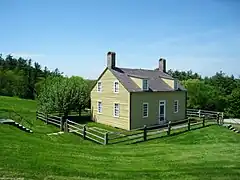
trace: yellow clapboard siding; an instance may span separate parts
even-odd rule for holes
[[[129,103],[129,93],[123,86],[119,81],[119,93],[114,93],[113,90],[114,81],[117,80],[115,76],[107,69],[100,79],[99,81],[101,81],[102,85],[102,92],[97,92],[97,83],[94,87],[91,92],[91,104],[92,116],[93,120],[99,123],[110,125],[114,127],[116,127],[129,130],[130,126],[129,119],[129,108],[130,110]],[[115,102],[120,104],[120,110],[119,117],[114,117],[113,115],[114,109],[114,104]],[[97,113],[97,101],[101,99],[102,105],[102,113],[100,114]]]

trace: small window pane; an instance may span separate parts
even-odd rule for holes
[[[121,106],[117,103],[115,103],[114,106],[114,115],[115,117],[119,117],[119,106]]]
[[[102,113],[102,102],[100,101],[98,101],[98,113]]]
[[[99,82],[97,84],[97,91],[100,92],[102,91],[102,84],[103,83]]]
[[[143,117],[148,117],[148,105],[149,104],[145,103],[143,105]]]
[[[174,112],[177,113],[178,111],[178,100],[175,100],[174,103]]]
[[[114,92],[119,92],[119,84],[116,80],[116,82],[114,82]]]

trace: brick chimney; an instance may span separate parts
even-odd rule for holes
[[[111,69],[114,69],[116,65],[116,53],[114,52],[108,52],[107,55],[107,67]]]
[[[165,73],[166,73],[166,59],[162,58],[160,58],[159,61],[159,71],[161,71]]]

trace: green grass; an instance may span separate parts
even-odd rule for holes
[[[34,121],[36,104],[34,101],[21,100],[14,98],[0,97],[0,117],[6,117],[11,106],[15,104],[15,109],[25,117],[34,122],[32,128],[35,132],[32,134],[26,133],[10,125],[0,125],[0,177],[10,177],[30,179],[68,179],[72,180],[79,179],[91,180],[100,179],[165,179],[226,179],[239,179],[240,175],[240,163],[239,159],[240,155],[240,135],[232,132],[226,128],[217,126],[211,126],[167,137],[160,138],[135,144],[127,145],[118,144],[105,146],[97,144],[70,133],[54,136],[45,135],[50,132],[56,132],[60,130],[50,125],[46,125],[41,121]]]

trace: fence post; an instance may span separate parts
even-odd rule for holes
[[[220,113],[218,111],[217,116],[217,124],[220,125]]]
[[[224,124],[224,115],[223,111],[221,116],[222,120],[222,124]]]
[[[104,141],[104,145],[107,145],[108,143],[108,132],[105,133]]]
[[[60,131],[63,131],[63,123],[64,125],[63,121],[63,117],[60,117]]]
[[[46,124],[48,124],[48,114],[46,114]]]
[[[143,132],[143,138],[145,142],[147,139],[147,127],[148,126],[144,125]]]
[[[190,124],[191,120],[192,119],[188,118],[188,131],[190,131]]]
[[[199,112],[199,118],[201,118],[201,110],[199,110],[198,114]]]
[[[224,123],[224,113],[222,111],[221,116],[221,125],[225,124]]]
[[[67,119],[64,124],[64,132],[69,132],[68,129],[68,121],[67,123],[68,119]]]
[[[205,115],[203,115],[203,128],[205,125]]]
[[[168,135],[170,135],[171,131],[171,121],[169,121],[168,126],[167,136]]]
[[[84,125],[83,128],[83,139],[87,138],[86,137],[86,125]]]

